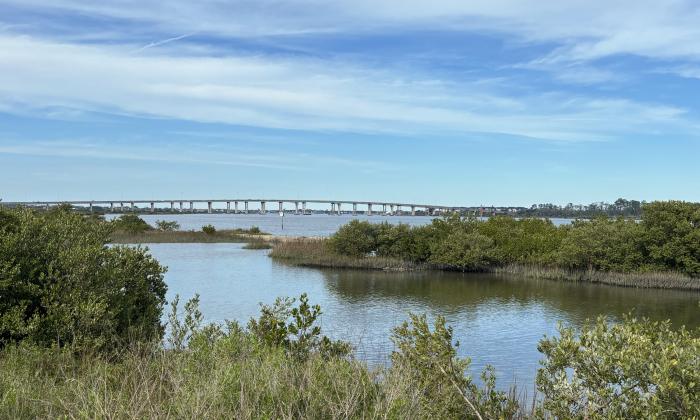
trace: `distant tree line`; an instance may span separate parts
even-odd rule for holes
[[[534,204],[529,208],[517,208],[514,215],[520,217],[572,218],[590,218],[599,216],[639,218],[642,214],[642,208],[648,202],[633,200],[628,200],[623,198],[619,198],[613,203],[601,202],[597,202],[585,205],[569,203],[563,206],[550,203],[540,204]]]
[[[463,271],[479,271],[511,264],[534,265],[580,270],[595,270],[625,273],[671,271],[693,277],[700,277],[700,204],[675,201],[649,203],[642,206],[641,221],[630,220],[623,217],[613,218],[601,215],[591,220],[578,220],[569,225],[555,226],[549,219],[529,218],[520,219],[498,216],[483,220],[455,215],[433,221],[430,225],[413,227],[406,225],[374,224],[355,220],[340,228],[329,240],[331,250],[340,255],[363,257],[372,255],[395,258],[420,264],[425,263]]]

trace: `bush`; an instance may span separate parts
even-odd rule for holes
[[[410,314],[410,322],[405,322],[395,329],[392,337],[397,349],[392,355],[392,364],[391,371],[400,373],[418,400],[416,417],[441,419],[482,418],[486,419],[513,418],[519,410],[518,401],[495,389],[495,378],[492,367],[488,367],[481,376],[486,388],[480,389],[465,372],[470,364],[469,359],[461,359],[456,356],[456,345],[452,343],[453,334],[452,327],[447,327],[444,317],[437,317],[432,332],[425,315],[419,316]]]
[[[175,231],[180,229],[180,226],[178,222],[174,221],[171,221],[160,220],[156,221],[156,228],[160,231],[166,232],[170,232]]]
[[[644,241],[650,259],[658,267],[679,271],[694,277],[700,277],[700,203],[691,203],[675,201],[649,203],[643,207],[642,225],[644,229]]]
[[[212,235],[216,233],[216,229],[213,225],[209,224],[207,225],[202,226],[202,232],[206,233],[204,234]]]
[[[262,232],[258,226],[252,226],[248,231],[249,234],[258,235],[262,233]]]
[[[130,234],[139,234],[149,230],[153,229],[149,224],[142,219],[136,215],[132,214],[125,214],[114,220],[112,222],[114,229],[119,231],[123,231]]]
[[[306,359],[313,353],[319,353],[323,358],[338,357],[346,357],[350,352],[351,348],[348,343],[341,341],[333,341],[325,336],[321,336],[321,328],[315,324],[321,313],[320,305],[309,305],[307,294],[301,294],[298,307],[292,307],[296,300],[288,298],[278,298],[272,306],[262,305],[260,319],[251,319],[248,326],[250,332],[265,345],[284,348],[289,354],[298,359]]]
[[[640,270],[648,264],[644,256],[643,237],[642,226],[634,221],[630,221],[622,219],[613,220],[603,217],[584,222],[575,221],[562,241],[557,257],[557,263],[561,266],[575,269],[626,272]]]
[[[466,271],[476,271],[486,269],[493,260],[494,248],[493,240],[488,237],[477,232],[470,232],[456,231],[448,236],[446,239],[437,244],[431,256],[430,261],[435,264],[441,265]]]
[[[543,396],[543,405],[540,411],[551,414],[554,418],[584,418],[597,419],[620,418],[642,418],[687,419],[700,417],[700,338],[692,335],[683,328],[677,331],[672,330],[669,322],[653,322],[626,317],[623,323],[611,325],[605,318],[599,318],[596,323],[584,326],[578,337],[572,328],[560,327],[560,337],[542,339],[538,348],[545,356],[537,376],[537,388]]]
[[[163,280],[164,268],[148,254],[146,249],[106,245],[112,226],[107,223],[92,220],[68,211],[60,210],[41,213],[25,210],[0,211],[0,347],[13,342],[28,341],[44,346],[72,344],[76,349],[101,351],[124,345],[131,341],[160,340],[163,332],[160,317],[165,300],[166,285]]]
[[[357,257],[362,257],[376,251],[377,243],[377,226],[365,221],[353,220],[340,228],[330,239],[329,245],[333,251],[339,254]]]

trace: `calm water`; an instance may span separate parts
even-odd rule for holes
[[[627,311],[661,320],[668,318],[678,325],[696,326],[700,323],[698,305],[700,294],[665,290],[644,290],[510,278],[485,275],[446,273],[395,273],[325,270],[290,267],[273,261],[267,256],[268,251],[243,250],[240,244],[154,244],[149,246],[153,255],[170,269],[165,277],[169,287],[168,298],[178,294],[185,299],[198,292],[201,297],[201,309],[209,321],[237,320],[244,323],[259,312],[258,302],[272,303],[277,296],[297,296],[306,291],[312,302],[320,304],[324,312],[321,322],[325,334],[354,343],[359,357],[372,363],[386,363],[393,348],[389,338],[391,329],[407,318],[408,312],[444,315],[454,328],[455,338],[461,342],[460,355],[472,357],[474,373],[487,364],[495,365],[502,387],[516,381],[529,387],[533,384],[540,357],[535,346],[544,335],[555,335],[557,321],[579,327],[586,319],[605,314],[617,319]]]
[[[180,225],[182,230],[200,230],[202,226],[210,224],[220,229],[249,228],[256,225],[263,231],[277,235],[294,236],[328,236],[337,231],[339,227],[347,223],[353,219],[368,220],[374,223],[381,223],[385,221],[394,224],[402,223],[412,225],[422,225],[430,223],[435,217],[425,216],[385,216],[375,215],[371,216],[361,215],[354,216],[347,214],[339,215],[317,214],[301,216],[301,215],[286,214],[283,221],[278,213],[259,214],[255,213],[243,214],[184,214],[138,215],[154,227],[157,220],[177,221]],[[570,223],[571,219],[551,219],[557,225]],[[120,216],[117,214],[106,215],[107,220]]]

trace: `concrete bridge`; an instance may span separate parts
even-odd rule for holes
[[[89,208],[91,213],[95,207],[108,208],[110,212],[122,213],[127,212],[133,212],[143,208],[138,205],[146,205],[145,209],[153,213],[165,211],[176,213],[196,213],[195,204],[206,203],[206,212],[213,213],[215,204],[225,205],[225,210],[220,210],[226,213],[246,214],[250,212],[256,212],[251,203],[257,206],[257,212],[263,214],[269,212],[268,204],[277,204],[276,211],[283,212],[292,211],[296,214],[307,214],[311,212],[308,204],[327,205],[329,214],[341,214],[344,205],[354,215],[363,210],[368,215],[378,214],[389,215],[416,215],[418,210],[429,215],[468,211],[478,211],[479,208],[469,207],[457,207],[438,205],[409,203],[365,201],[331,200],[269,199],[253,198],[240,199],[154,200],[104,200],[5,202],[0,201],[0,205],[48,208],[64,204]],[[284,206],[291,205],[294,209],[289,209]]]

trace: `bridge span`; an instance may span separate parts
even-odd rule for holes
[[[415,216],[419,211],[423,214],[432,215],[453,212],[476,211],[480,208],[410,203],[370,201],[338,200],[265,199],[259,198],[235,199],[190,199],[156,200],[152,199],[142,200],[93,200],[4,202],[0,201],[0,205],[9,206],[20,206],[44,208],[49,208],[65,204],[88,208],[91,213],[96,206],[116,213],[144,211],[151,212],[195,213],[200,210],[195,208],[195,204],[206,203],[206,213],[219,212],[245,214],[251,212],[268,213],[268,203],[276,203],[278,212],[292,212],[296,214],[308,214],[313,211],[307,205],[312,204],[329,206],[327,211],[331,214],[342,214],[342,205],[347,205],[353,215],[363,211],[368,215],[378,214],[391,215],[405,214]],[[225,205],[225,209],[214,209],[215,204]],[[287,209],[284,205],[292,205],[294,209]],[[256,210],[251,204],[258,205]]]

